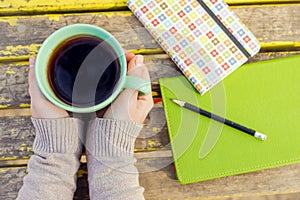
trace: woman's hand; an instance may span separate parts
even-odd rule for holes
[[[35,57],[31,56],[29,60],[29,74],[28,78],[29,86],[29,92],[31,99],[31,109],[32,117],[37,118],[62,118],[69,117],[69,116],[68,112],[56,106],[47,100],[42,93],[39,88],[36,81],[35,72]]]

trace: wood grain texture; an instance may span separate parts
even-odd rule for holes
[[[32,155],[32,146],[34,138],[34,132],[35,134],[34,128],[31,122],[30,117],[1,117],[0,120],[0,160],[14,160],[20,158],[29,158],[30,155]]]
[[[0,177],[1,175],[0,182],[0,199],[5,200],[15,200],[17,196],[17,194],[23,183],[22,179],[26,174],[26,168],[24,167],[12,167],[10,168],[0,168]]]
[[[146,200],[169,199],[175,200],[190,199],[201,199],[212,200],[216,199],[237,200],[290,200],[299,199],[300,195],[300,188],[299,184],[300,178],[300,173],[298,169],[300,164],[287,166],[245,174],[233,176],[187,185],[180,185],[177,181],[172,164],[158,170],[145,173],[140,173],[140,183],[145,189],[144,195]],[[22,185],[22,180],[26,173],[26,167],[13,167],[9,168],[0,168],[0,190],[1,198],[6,200],[15,199],[18,191]],[[88,194],[87,169],[86,164],[82,164],[78,172],[77,189],[75,193],[74,199],[86,200],[89,199]],[[138,160],[137,166],[139,169],[139,161]],[[285,180],[284,185],[282,182],[283,178]]]
[[[3,200],[15,200],[19,191],[23,184],[23,177],[26,175],[27,171],[26,167],[13,167],[9,168],[0,168],[0,177],[1,175],[0,184],[0,199]],[[88,200],[89,198],[88,189],[87,174],[86,165],[82,165],[79,170],[78,172],[78,176],[77,183],[78,187],[74,195],[74,200]]]
[[[28,63],[26,62],[22,62],[20,63],[14,63],[4,64],[0,63],[0,108],[17,107],[23,107],[30,102],[30,98],[28,90],[28,79],[27,81],[28,73]]]
[[[0,32],[0,60],[4,61],[18,59],[24,59],[32,54],[36,54],[42,42],[52,33],[56,30],[64,26],[77,23],[93,24],[101,27],[112,33],[118,40],[124,48],[129,49],[142,50],[151,49],[157,51],[160,47],[142,25],[130,11],[118,11],[116,12],[105,12],[74,14],[60,14],[29,16],[22,16],[0,17],[0,25],[3,31]],[[263,49],[300,48],[300,24],[298,19],[300,18],[300,6],[292,6],[286,5],[284,6],[260,6],[236,7],[233,10],[260,41]]]
[[[268,194],[273,194],[272,196],[279,193],[295,192],[299,192],[300,171],[298,169],[300,165],[299,164],[276,168],[245,174],[221,178],[203,182],[185,185],[178,184],[172,165],[170,165],[160,170],[149,173],[140,174],[140,184],[146,188],[145,198],[150,200],[161,199],[220,199],[233,198],[237,199],[248,196],[249,197],[244,199],[256,199],[257,196],[262,196]]]

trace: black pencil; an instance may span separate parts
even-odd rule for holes
[[[232,121],[219,116],[211,113],[207,111],[190,104],[179,100],[171,99],[172,101],[180,106],[192,111],[200,114],[207,117],[217,121],[225,124],[229,126],[244,132],[257,138],[262,140],[266,140],[267,136],[266,135],[251,129],[236,123]]]

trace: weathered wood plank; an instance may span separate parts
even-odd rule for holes
[[[38,0],[4,0],[0,2],[0,15],[6,15],[30,13],[42,13],[65,12],[77,12],[103,10],[115,10],[126,9],[126,4],[127,0],[107,0],[103,1],[87,0],[73,0],[69,1],[59,0],[50,0],[46,1]]]
[[[249,200],[284,200],[299,199],[300,195],[300,188],[299,184],[300,178],[300,173],[298,169],[300,164],[297,164],[240,175],[227,177],[188,185],[181,185],[177,182],[175,174],[173,170],[173,166],[169,165],[156,171],[152,171],[145,173],[140,173],[140,183],[145,189],[144,195],[147,200],[166,199],[214,199]],[[22,180],[26,173],[26,167],[14,167],[10,168],[0,168],[0,174],[1,178],[0,183],[1,199],[15,199],[18,191],[22,185]],[[78,172],[77,189],[74,199],[80,199],[82,200],[89,199],[88,194],[87,169],[86,164],[82,164]]]
[[[68,1],[58,0],[50,0],[46,1],[36,0],[4,0],[0,2],[0,15],[27,14],[47,13],[68,12],[84,12],[88,11],[111,10],[123,10],[128,8],[126,4],[127,0],[107,0],[103,1],[87,0],[72,0]],[[266,4],[273,3],[271,4],[286,3],[295,3],[300,2],[299,0],[225,0],[229,5],[262,4]]]
[[[0,168],[0,177],[1,175],[0,182],[0,187],[1,199],[12,200],[16,199],[17,195],[17,194],[23,183],[22,179],[26,174],[26,168],[24,167],[15,167],[10,168]]]
[[[10,117],[25,116],[31,116],[31,113],[30,108],[26,108],[25,106],[25,108],[9,109],[0,109],[0,116],[3,117]],[[29,104],[28,106],[30,106]]]
[[[260,196],[267,195],[272,195],[276,200],[276,194],[280,193],[297,192],[297,196],[299,197],[299,192],[300,188],[299,184],[300,178],[300,173],[299,168],[300,164],[287,166],[245,174],[217,179],[188,185],[180,185],[177,181],[171,165],[161,170],[149,173],[144,173],[140,174],[140,184],[145,187],[145,198],[148,199],[199,199],[203,198],[214,199],[226,199],[231,197],[234,199],[255,199]],[[270,199],[274,199],[271,196]]]
[[[20,116],[18,117],[0,117],[0,161],[14,160],[19,159],[28,159],[31,154],[32,156],[32,148],[33,142],[35,135],[35,131],[33,126],[31,122],[30,116]],[[149,114],[146,120],[145,119],[145,124],[140,134],[138,139],[136,140],[135,149],[136,152],[156,150],[160,149],[166,146],[169,142],[167,132],[166,122],[164,118],[164,113],[163,109],[161,105],[156,105]]]
[[[28,91],[28,79],[27,81],[28,73],[28,62],[22,62],[20,63],[0,64],[0,108],[15,107],[23,107],[30,102],[30,97]]]
[[[16,59],[22,59],[26,58],[31,54],[35,54],[38,50],[41,44],[51,33],[60,28],[67,25],[77,23],[82,23],[93,24],[102,27],[112,33],[120,42],[123,47],[127,49],[144,50],[148,49],[157,52],[160,47],[142,25],[130,11],[121,11],[117,12],[104,12],[76,14],[60,14],[29,16],[22,16],[0,17],[0,25],[2,29],[0,33],[1,40],[0,43],[0,56],[2,61]],[[263,49],[300,48],[300,24],[298,19],[300,18],[300,6],[292,6],[286,5],[284,6],[260,6],[236,7],[233,10],[257,37],[262,44]]]
[[[272,4],[280,4],[289,3],[293,4],[291,3],[296,3],[300,2],[299,0],[226,0],[225,2],[230,5],[255,5]]]
[[[27,78],[28,74],[28,62],[14,62],[12,63],[0,63],[0,108],[26,108],[30,106],[30,97],[28,91],[28,82]],[[173,63],[166,57],[163,59],[156,60],[153,56],[152,58],[146,58],[145,62],[150,71],[150,74],[152,78],[153,82],[157,82],[160,74],[165,76],[178,75],[180,74],[179,70],[175,67]]]
[[[0,37],[4,39],[0,39],[0,56],[5,57],[30,55],[29,54],[37,51],[43,41],[54,31],[66,25],[78,23],[93,24],[102,27],[115,35],[116,38],[120,41],[121,45],[127,49],[138,49],[143,48],[142,41],[147,42],[143,47],[146,48],[154,49],[159,47],[148,33],[142,26],[138,20],[128,11],[121,11],[119,12],[101,12],[95,13],[73,14],[63,14],[27,16],[0,17],[0,25],[4,31],[0,31]]]
[[[1,195],[0,199],[7,200],[15,200],[19,191],[23,184],[23,178],[26,174],[26,167],[12,167],[10,168],[0,168],[0,177],[1,175],[0,184],[0,195]],[[86,165],[82,165],[78,172],[78,177],[77,182],[78,188],[76,191],[74,196],[74,200],[78,199],[79,200],[88,200],[89,198],[88,189],[87,174]]]
[[[30,97],[28,91],[28,82],[27,78],[28,74],[28,62],[14,62],[12,63],[0,63],[0,108],[20,108],[29,107]],[[180,75],[179,71],[174,64],[167,56],[163,55],[162,60],[160,55],[156,56],[145,56],[145,63],[149,69],[152,82],[157,82],[159,78],[169,76]]]
[[[30,155],[32,155],[32,146],[34,138],[34,128],[31,122],[30,117],[5,117],[0,119],[0,160],[12,160],[20,158],[29,158]]]
[[[27,79],[28,73],[28,62],[24,62],[2,63],[0,61],[0,108],[25,108],[30,106],[30,97],[28,91],[28,83]],[[159,93],[159,88],[157,84],[159,78],[172,76],[181,75],[181,73],[175,65],[169,58],[167,55],[162,54],[160,55],[155,55],[145,56],[145,63],[149,70],[151,79],[154,84],[153,87],[154,91]],[[260,53],[254,57],[250,59],[249,63],[251,62],[276,58],[299,54],[300,51],[296,51],[292,52],[276,52]],[[158,95],[155,93],[153,93],[153,95]]]

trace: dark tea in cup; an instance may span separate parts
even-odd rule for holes
[[[120,63],[117,55],[109,43],[95,36],[87,35],[78,35],[69,38],[57,46],[51,55],[48,64],[48,80],[53,91],[58,98],[66,104],[78,107],[86,107],[96,105],[104,101],[111,96],[120,77]]]

